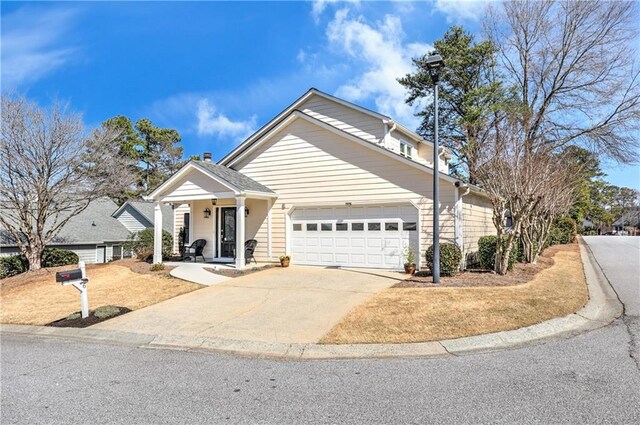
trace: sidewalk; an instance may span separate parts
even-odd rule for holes
[[[615,293],[597,265],[587,245],[581,239],[580,248],[589,294],[589,302],[576,313],[517,330],[427,343],[395,344],[340,345],[271,343],[254,341],[238,341],[226,339],[180,336],[147,335],[96,329],[58,328],[15,325],[0,325],[1,332],[22,333],[127,344],[144,347],[195,350],[207,350],[247,356],[286,359],[338,359],[361,358],[417,357],[460,355],[522,347],[547,341],[565,338],[608,325],[622,314],[623,308]]]

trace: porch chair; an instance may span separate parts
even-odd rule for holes
[[[253,239],[246,241],[244,246],[245,250],[245,258],[246,264],[249,264],[252,258],[257,265],[257,261],[254,256],[254,252],[257,245],[257,240]]]
[[[203,254],[203,250],[207,243],[205,239],[198,239],[193,242],[188,248],[186,248],[182,258],[183,262],[187,257],[189,258],[193,257],[194,262],[197,262],[197,257],[200,256],[203,258],[203,262],[206,262],[205,258]]]

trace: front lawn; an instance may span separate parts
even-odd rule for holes
[[[555,246],[545,252],[545,258],[552,258],[548,267],[537,271],[527,283],[508,286],[432,287],[425,285],[418,287],[394,287],[381,292],[353,310],[322,338],[321,343],[332,344],[363,343],[401,343],[435,341],[516,329],[575,312],[587,302],[588,294],[578,244]],[[492,279],[500,279],[501,275],[481,274],[490,286]]]
[[[165,273],[149,273],[147,263],[134,264],[136,260],[126,260],[121,262],[87,266],[89,308],[93,310],[101,306],[112,305],[136,310],[200,288],[200,285],[172,278]],[[0,281],[0,296],[1,300],[0,323],[44,325],[65,317],[80,310],[80,301],[79,292],[72,286],[61,286],[55,282],[55,271],[73,268],[73,266],[63,266],[19,275]]]

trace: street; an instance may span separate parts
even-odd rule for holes
[[[640,423],[640,375],[638,351],[640,289],[640,238],[610,237],[585,238],[626,308],[626,316],[607,327],[569,339],[521,349],[451,358],[329,361],[283,361],[242,358],[211,353],[146,348],[2,333],[1,347],[2,423],[130,423],[502,423]]]

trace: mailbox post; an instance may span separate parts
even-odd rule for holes
[[[58,282],[63,286],[71,285],[80,291],[81,307],[81,316],[83,319],[89,317],[89,312],[87,290],[87,284],[89,280],[86,276],[85,262],[80,261],[77,269],[58,272],[56,274],[56,281]]]

